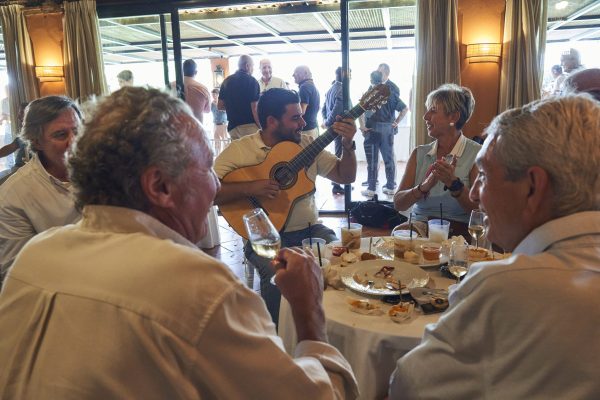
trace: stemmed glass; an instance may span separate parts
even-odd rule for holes
[[[457,278],[457,285],[460,281],[460,278],[467,273],[468,269],[468,249],[469,249],[468,245],[464,244],[453,243],[450,249],[450,253],[448,265],[448,271]]]
[[[267,216],[262,208],[257,208],[243,215],[243,220],[248,236],[248,238],[255,253],[263,258],[274,259],[279,251],[281,246],[281,240],[280,235]],[[274,285],[274,275],[270,282]]]
[[[468,227],[468,231],[475,241],[476,245],[476,249],[478,249],[478,245],[479,241],[485,233],[484,220],[485,212],[478,210],[472,210],[471,213]]]

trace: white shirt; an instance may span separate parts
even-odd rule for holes
[[[299,344],[295,360],[286,354],[261,298],[236,278],[225,265],[205,254],[184,238],[147,214],[125,208],[102,206],[87,206],[79,223],[49,230],[37,236],[27,244],[9,272],[0,299],[0,326],[7,327],[0,336],[0,399],[316,399],[356,397],[356,383],[348,363],[334,347],[322,342],[304,341]]]
[[[451,287],[448,309],[437,323],[427,327],[420,345],[399,360],[391,382],[390,399],[436,398],[455,399],[600,399],[600,380],[598,374],[600,361],[600,212],[590,210],[553,220],[535,229],[521,242],[509,259],[499,261],[474,264],[461,284]]]
[[[34,235],[52,227],[65,225],[75,222],[80,218],[80,214],[75,208],[72,196],[70,183],[62,182],[48,173],[42,165],[36,154],[32,159],[11,176],[7,181],[0,185],[0,272],[4,275],[19,251]]]

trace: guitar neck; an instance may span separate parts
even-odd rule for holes
[[[295,157],[290,162],[290,166],[295,173],[311,165],[318,154],[334,140],[338,136],[330,126],[325,133],[321,135],[305,148]],[[360,103],[354,107],[342,116],[343,119],[348,118],[356,119],[366,111]]]

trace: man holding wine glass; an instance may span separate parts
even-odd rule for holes
[[[86,124],[68,160],[70,176],[83,217],[80,223],[50,230],[33,237],[17,257],[0,294],[0,326],[6,327],[0,341],[0,398],[35,399],[55,398],[110,399],[269,399],[356,398],[358,388],[349,364],[335,348],[327,344],[322,300],[323,276],[313,257],[300,249],[281,249],[276,258],[286,268],[278,273],[278,285],[293,310],[299,340],[294,359],[286,353],[261,298],[243,284],[224,264],[199,250],[195,244],[206,234],[206,218],[220,184],[212,168],[213,154],[206,134],[185,103],[159,90],[128,86],[103,99]]]
[[[258,114],[262,129],[237,141],[232,142],[215,160],[215,170],[219,179],[237,169],[262,163],[275,145],[286,141],[297,143],[304,149],[314,141],[311,136],[301,133],[305,124],[298,94],[294,91],[278,88],[273,88],[263,93],[258,102]],[[326,150],[320,152],[307,170],[307,176],[314,182],[318,174],[340,184],[353,183],[356,175],[356,163],[354,137],[356,127],[351,117],[333,122],[332,130],[342,137],[342,155],[341,160]],[[309,195],[299,199],[293,204],[281,236],[281,247],[301,246],[302,240],[309,237],[321,238],[329,242],[337,240],[335,232],[322,224],[317,223],[318,214],[313,192]],[[263,198],[276,199],[280,192],[278,182],[274,179],[266,179],[232,183],[221,182],[221,189],[214,200],[218,206],[246,197],[252,196],[259,200]],[[270,282],[274,272],[271,259],[257,255],[248,241],[245,247],[245,256],[258,270],[261,281],[261,294],[274,322],[278,321],[281,295],[279,289]]]
[[[469,195],[486,214],[484,222],[489,240],[512,253],[509,259],[473,264],[461,284],[450,287],[449,308],[437,323],[428,327],[420,345],[399,360],[391,382],[389,399],[404,398],[536,398],[579,399],[600,397],[600,381],[597,376],[600,347],[600,308],[598,304],[600,289],[600,159],[600,104],[587,95],[543,99],[506,112],[495,118],[487,129],[488,136],[476,160],[478,175]]]

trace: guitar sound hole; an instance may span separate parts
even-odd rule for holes
[[[284,190],[294,185],[297,179],[297,176],[289,166],[288,163],[280,163],[275,165],[272,169],[271,178],[277,181],[280,185],[280,189]]]

